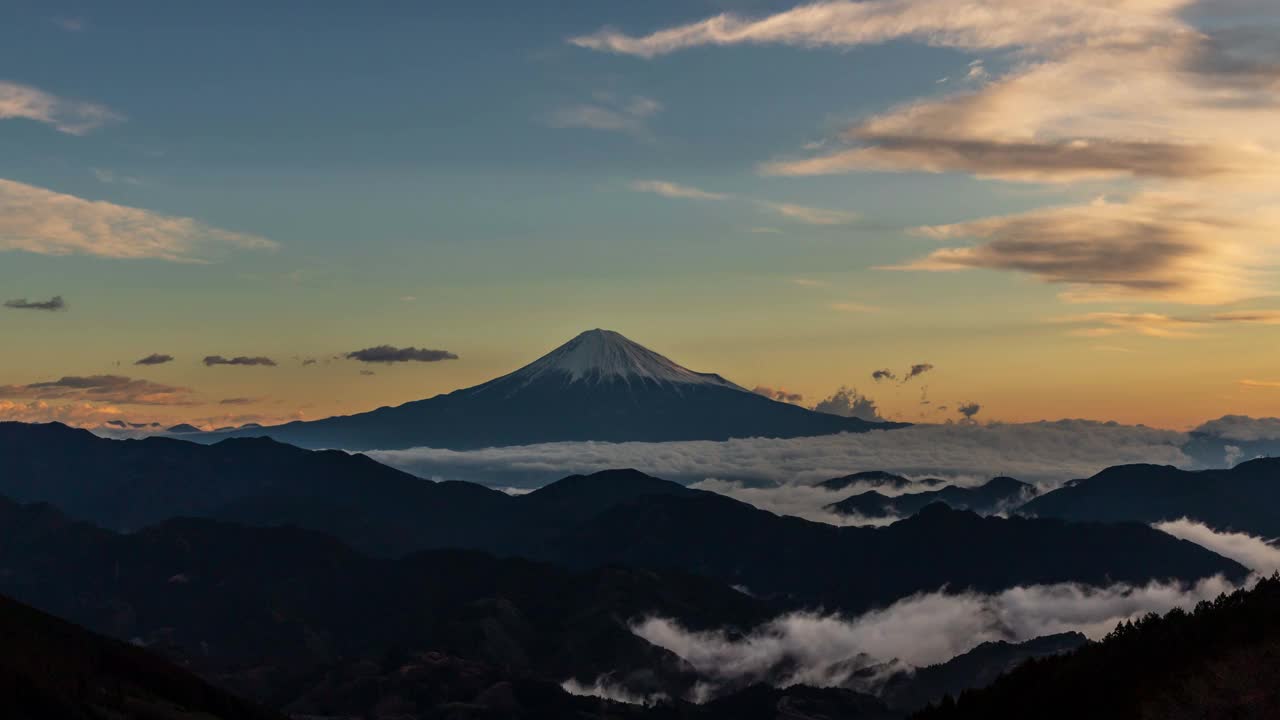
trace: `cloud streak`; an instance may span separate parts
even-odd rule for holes
[[[639,95],[624,97],[602,92],[595,94],[593,102],[570,105],[553,111],[546,119],[546,124],[554,128],[575,128],[611,132],[618,132],[644,138],[649,136],[648,120],[660,113],[664,107],[657,100]]]
[[[230,358],[219,355],[211,355],[203,358],[202,363],[207,367],[219,366],[223,365],[230,366],[268,366],[273,367],[277,365],[275,361],[268,357],[262,356],[237,356]]]
[[[146,380],[116,375],[91,375],[87,376],[65,376],[56,380],[39,382],[22,385],[0,385],[0,398],[69,401],[145,405],[195,405],[194,393],[190,388],[167,385]]]
[[[345,358],[367,363],[378,363],[387,364],[407,362],[435,362],[458,359],[458,356],[451,351],[411,347],[399,348],[388,345],[381,345],[346,353]]]
[[[1273,256],[1280,230],[1280,124],[1275,122],[1276,92],[1280,85],[1280,51],[1271,43],[1250,41],[1248,31],[1258,35],[1256,12],[1241,4],[1200,4],[1200,13],[1189,13],[1193,0],[1078,0],[1032,4],[1017,0],[826,0],[755,18],[729,12],[637,36],[609,29],[569,39],[571,44],[598,51],[648,58],[700,46],[779,45],[806,48],[850,48],[902,39],[970,51],[1004,51],[1012,61],[997,75],[977,57],[959,91],[909,101],[863,119],[802,154],[762,163],[759,170],[768,175],[807,176],[854,172],[963,173],[980,179],[1059,184],[1127,180],[1120,198],[924,228],[921,233],[949,244],[894,269],[951,271],[980,269],[1027,274],[1063,288],[1066,301],[1157,300],[1194,304],[1222,304],[1271,291]]]
[[[67,306],[62,296],[54,296],[46,301],[32,301],[24,298],[9,300],[4,303],[4,307],[11,309],[28,310],[53,311],[61,311],[65,310]]]
[[[151,366],[165,364],[174,361],[174,357],[168,354],[152,353],[135,361],[133,364],[137,366]]]
[[[33,87],[0,80],[0,119],[25,119],[49,125],[61,132],[73,135],[83,135],[106,124],[123,120],[123,116],[100,104],[65,99]]]
[[[722,201],[742,199],[760,209],[790,220],[812,225],[828,226],[852,223],[859,218],[857,213],[819,208],[798,204],[739,198],[730,194],[706,191],[695,187],[661,180],[641,180],[630,183],[629,188],[635,191],[650,193],[673,199],[708,201]]]
[[[103,201],[93,201],[0,178],[0,250],[20,251],[57,256],[77,254],[122,259],[155,259],[179,262],[204,262],[213,252],[229,248],[268,250],[278,246],[263,237],[217,229],[190,218],[171,216]]]

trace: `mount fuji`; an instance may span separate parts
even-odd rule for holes
[[[563,441],[641,441],[720,440],[749,437],[794,437],[897,428],[902,424],[873,422],[821,413],[762,397],[715,374],[694,372],[612,331],[596,329],[581,334],[527,366],[480,385],[425,399],[357,414],[220,433],[208,433],[194,439],[205,442],[226,437],[264,436],[306,448],[339,448],[351,450],[396,449],[423,446],[458,450]]]

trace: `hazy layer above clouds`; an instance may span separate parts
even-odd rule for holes
[[[811,483],[864,470],[886,470],[910,476],[926,474],[984,479],[1004,474],[1051,487],[1072,478],[1087,477],[1111,465],[1144,462],[1188,466],[1192,461],[1180,450],[1188,435],[1174,431],[1081,420],[1063,420],[1023,424],[919,425],[897,430],[789,439],[740,439],[723,442],[620,443],[578,442],[495,448],[464,452],[427,448],[367,453],[378,460],[424,477],[465,480],[513,486],[541,485],[569,474],[628,467],[674,481],[690,483],[712,478],[761,484]]]

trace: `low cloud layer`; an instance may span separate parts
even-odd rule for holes
[[[1255,418],[1239,415],[1228,415],[1206,422],[1195,428],[1193,432],[1206,434],[1227,440],[1242,441],[1280,440],[1280,418],[1274,417]]]
[[[26,310],[53,311],[60,311],[65,310],[67,306],[62,296],[55,296],[46,301],[35,301],[24,298],[9,300],[4,303],[4,307],[11,309]]]
[[[211,355],[203,358],[202,363],[208,367],[223,365],[238,366],[269,366],[273,367],[277,365],[275,361],[268,357],[262,356],[238,356],[229,358],[219,355]]]
[[[83,401],[101,403],[145,405],[195,405],[194,392],[189,388],[166,385],[146,380],[114,375],[92,375],[88,376],[65,376],[55,380],[32,383],[24,385],[0,385],[0,398],[67,401]]]
[[[474,480],[512,486],[541,484],[574,473],[629,466],[672,481],[695,482],[710,478],[757,483],[812,483],[865,470],[886,470],[909,476],[936,475],[987,478],[1002,474],[1048,486],[1091,475],[1111,465],[1145,462],[1189,467],[1194,462],[1181,450],[1189,436],[1175,431],[1082,420],[1065,420],[1022,424],[921,425],[895,430],[788,439],[751,438],[723,442],[701,441],[658,443],[569,442],[464,451],[423,448],[370,453],[378,460],[426,477]]]
[[[1054,633],[1077,631],[1098,640],[1122,621],[1153,612],[1161,614],[1176,607],[1188,608],[1236,588],[1223,578],[1208,578],[1191,587],[1157,583],[1139,587],[1120,585],[1103,588],[1066,584],[1017,587],[995,594],[932,592],[906,597],[887,607],[852,618],[808,612],[787,613],[741,636],[719,631],[691,632],[670,619],[651,617],[632,626],[634,634],[687,660],[713,687],[727,688],[760,681],[782,686],[799,683],[823,687],[841,686],[873,691],[885,672],[942,663],[986,641],[1019,642]]]
[[[399,348],[388,345],[381,345],[346,353],[345,358],[367,363],[381,363],[386,364],[408,362],[435,362],[458,359],[458,355],[446,350],[441,350],[411,347]]]

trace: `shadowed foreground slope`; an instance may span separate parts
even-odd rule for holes
[[[216,689],[190,673],[145,650],[95,634],[0,595],[0,709],[5,720],[84,720],[112,718],[144,718],[155,720],[283,720],[283,716],[261,708]]]
[[[1192,612],[1175,610],[1162,617],[1151,615],[1135,623],[1126,623],[1102,640],[1065,655],[1027,662],[986,689],[964,692],[958,700],[918,713],[917,720],[1001,720],[1007,718],[1043,718],[1049,720],[1079,720],[1083,718],[1112,718],[1130,720],[1233,719],[1248,720],[1280,717],[1280,577],[1260,581],[1256,587],[1202,603]]]

